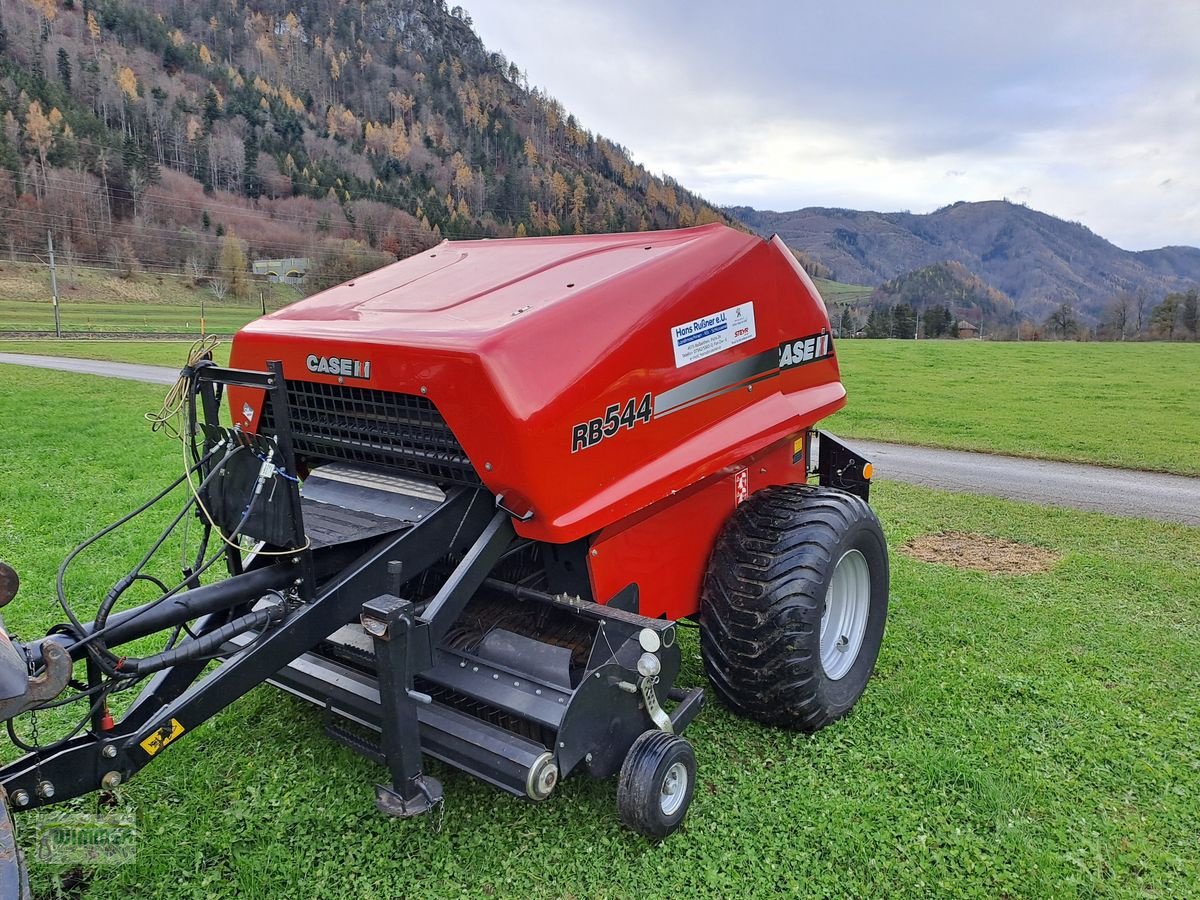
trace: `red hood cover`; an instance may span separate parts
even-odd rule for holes
[[[823,304],[809,279],[777,238],[768,241],[717,224],[676,231],[452,242],[349,281],[251,323],[235,338],[232,365],[260,369],[270,358],[283,361],[286,377],[428,396],[444,416],[489,489],[531,505],[535,517],[518,530],[540,539],[566,542],[605,526],[817,420],[845,402]],[[233,392],[235,422],[248,399],[256,409],[262,398]]]

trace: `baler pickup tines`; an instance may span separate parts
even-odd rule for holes
[[[432,703],[416,707],[423,752],[467,771],[514,794],[544,800],[532,777],[544,754],[556,758],[559,778],[581,763],[597,778],[613,774],[623,761],[625,746],[647,727],[641,695],[636,689],[638,660],[644,652],[641,631],[650,630],[662,640],[660,682],[669,684],[677,674],[679,662],[673,623],[574,598],[562,598],[489,579],[472,605],[510,606],[515,595],[523,605],[542,605],[559,615],[585,623],[594,640],[587,653],[596,661],[572,675],[568,663],[571,649],[506,630],[492,627],[472,652],[443,646],[434,650],[434,664],[415,679],[416,690],[431,696]],[[383,754],[379,741],[381,714],[374,642],[360,625],[349,625],[272,676],[271,682],[328,710],[332,716],[368,729],[369,736],[340,728],[333,734],[356,750]],[[675,695],[680,702],[671,718],[674,731],[680,733],[699,710],[703,692],[696,690]],[[610,735],[614,728],[625,733],[625,740]],[[623,599],[636,600],[635,591]]]

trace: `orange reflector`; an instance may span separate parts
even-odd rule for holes
[[[870,463],[866,463],[863,468],[863,478],[866,480],[870,480],[873,475],[873,465]]]

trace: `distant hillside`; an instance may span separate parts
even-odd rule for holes
[[[445,236],[478,237],[667,228],[724,219],[699,197],[634,163],[624,148],[590,131],[552,97],[529,85],[519,66],[483,46],[464,11],[439,0],[310,0],[296,5],[274,0],[18,0],[0,5],[0,245],[15,260],[45,253],[48,229],[54,231],[61,256],[130,273],[138,267],[191,271],[203,280],[240,254],[223,247],[223,235],[235,231],[245,256],[310,256],[330,278],[346,277],[431,245]]]
[[[1064,301],[1073,305],[1078,313],[1093,321],[1099,318],[1104,304],[1121,291],[1145,290],[1154,298],[1200,283],[1200,248],[1173,247],[1141,252],[1124,251],[1078,224],[1067,222],[1014,203],[993,201],[977,203],[957,203],[926,215],[814,208],[779,213],[738,206],[725,210],[762,234],[778,233],[785,242],[828,268],[838,281],[875,285],[939,262],[956,262],[1013,300],[1023,315],[1039,320]]]
[[[876,288],[871,300],[876,303],[906,303],[918,310],[935,305],[946,307],[957,317],[970,316],[971,311],[977,311],[990,319],[1004,320],[1010,318],[1014,308],[1013,300],[985,283],[959,263],[945,262],[924,267],[897,277]]]

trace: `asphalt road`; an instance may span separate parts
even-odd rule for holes
[[[873,461],[877,477],[954,491],[989,495],[1049,505],[1070,507],[1125,516],[1143,517],[1200,526],[1200,478],[986,454],[846,439],[848,444]]]
[[[873,462],[878,478],[949,490],[1128,516],[1143,517],[1200,526],[1200,478],[948,450],[847,439],[850,444]],[[5,353],[0,353],[0,362],[168,385],[175,382],[179,372],[169,367]]]
[[[52,357],[14,353],[0,353],[0,362],[33,367],[66,371],[165,385],[172,385],[178,378],[180,370],[161,366],[82,359]]]

